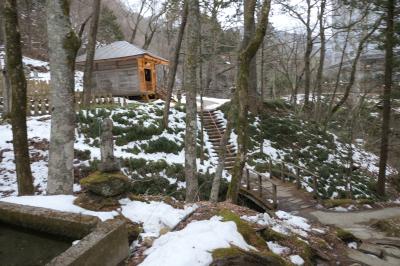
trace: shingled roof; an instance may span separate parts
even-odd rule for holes
[[[126,41],[118,41],[99,48],[95,50],[95,61],[100,60],[105,60],[121,58],[132,57],[136,57],[144,55],[148,55],[154,57],[163,61],[169,61],[161,57],[155,55],[148,51],[142,49]],[[76,60],[77,63],[82,63],[86,61],[86,54],[77,57]]]

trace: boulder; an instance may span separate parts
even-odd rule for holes
[[[105,173],[103,172],[97,171],[84,178],[80,180],[80,184],[85,188],[91,192],[98,195],[105,197],[111,197],[116,196],[122,194],[128,190],[129,186],[129,178],[120,172],[109,172]]]

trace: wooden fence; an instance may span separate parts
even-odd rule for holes
[[[27,107],[27,116],[37,116],[42,115],[51,114],[51,103],[49,94],[36,94],[28,96]],[[111,94],[99,94],[97,95],[92,95],[90,102],[90,106],[107,106],[111,105],[126,106],[126,97],[115,97]],[[78,112],[80,110],[84,107],[83,104],[83,92],[75,92],[75,108]]]
[[[47,115],[51,113],[51,103],[50,86],[48,81],[32,80],[27,80],[27,116],[34,116]],[[90,102],[91,106],[111,105],[126,106],[127,102],[125,97],[115,97],[111,94],[101,93],[103,94],[96,94],[92,95]],[[75,109],[78,111],[83,108],[83,92],[75,92]],[[0,96],[0,105],[3,105],[4,98]]]

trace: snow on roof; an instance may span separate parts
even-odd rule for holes
[[[155,55],[148,51],[142,49],[126,41],[118,41],[99,48],[95,50],[95,56],[94,60],[104,60],[120,58],[128,57],[132,57],[144,55],[149,55],[164,61],[169,61],[161,57]],[[77,57],[75,62],[80,63],[85,62],[86,58],[86,54]]]

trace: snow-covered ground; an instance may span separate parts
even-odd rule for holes
[[[188,265],[199,266],[208,266],[213,260],[212,251],[223,248],[236,247],[247,251],[251,250],[257,252],[256,248],[247,243],[239,231],[235,222],[231,221],[225,221],[221,216],[214,216],[208,219],[194,219],[188,222],[182,229],[175,231],[170,231],[182,220],[197,210],[198,205],[187,205],[182,209],[175,208],[162,201],[154,201],[146,202],[131,200],[126,198],[120,200],[121,207],[113,211],[90,211],[74,205],[75,196],[69,195],[56,195],[52,196],[38,195],[36,196],[23,196],[19,197],[13,196],[0,199],[0,201],[39,207],[55,210],[95,216],[103,221],[113,219],[119,215],[122,215],[133,222],[142,225],[143,230],[138,240],[133,242],[132,247],[133,252],[140,247],[145,247],[143,254],[145,258],[139,265],[146,266],[184,266]],[[279,210],[274,218],[265,213],[249,216],[243,215],[241,219],[260,226],[268,226],[274,231],[290,237],[296,237],[307,244],[311,232],[321,234],[325,233],[324,229],[311,226],[308,220]],[[273,241],[266,241],[264,246],[274,253],[297,265],[304,265],[304,259],[297,254],[295,250]],[[143,246],[144,242],[148,238],[153,239],[151,247]]]
[[[145,251],[146,259],[139,265],[144,266],[204,266],[209,265],[212,261],[211,251],[220,248],[228,248],[233,245],[245,250],[256,249],[248,245],[241,234],[237,230],[236,224],[230,221],[226,222],[221,221],[221,217],[215,216],[208,220],[196,221],[190,223],[182,230],[168,233],[155,240],[151,248]]]
[[[143,202],[137,201],[132,201],[128,199],[120,199],[121,209],[121,214],[132,221],[138,223],[144,223],[142,237],[158,237],[161,229],[166,228],[171,229],[177,225],[183,218],[193,212],[197,207],[196,205],[188,206],[183,209],[176,209],[169,205],[162,202],[151,201],[150,203]]]
[[[79,213],[79,214],[95,216],[99,218],[103,221],[112,219],[119,214],[115,211],[105,212],[98,212],[87,210],[73,204],[76,197],[71,195],[60,195],[42,196],[16,196],[1,198],[0,201],[11,203],[19,204],[50,209],[55,210],[66,212]]]

